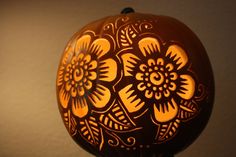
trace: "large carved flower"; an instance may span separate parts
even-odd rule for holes
[[[135,113],[139,111],[147,108],[151,108],[153,115],[154,119],[158,122],[167,122],[175,119],[180,108],[185,108],[180,103],[181,100],[188,100],[192,98],[194,94],[195,90],[195,81],[190,75],[187,69],[186,65],[188,61],[188,58],[185,51],[177,44],[173,44],[167,47],[166,50],[164,46],[160,45],[159,41],[155,38],[149,37],[141,39],[138,43],[138,47],[135,53],[130,53],[124,52],[121,56],[123,62],[124,74],[125,81],[121,82],[127,85],[119,90],[119,96],[125,106],[130,113]]]
[[[117,65],[115,61],[111,58],[107,58],[106,55],[110,49],[110,44],[108,40],[104,38],[100,38],[93,41],[90,35],[84,35],[73,43],[67,48],[62,60],[61,64],[59,68],[57,84],[59,91],[59,99],[60,103],[63,108],[67,108],[69,104],[71,104],[72,111],[75,116],[81,118],[87,115],[89,110],[90,106],[97,108],[101,108],[105,107],[110,99],[111,95],[110,89],[103,85],[107,82],[110,82],[114,80],[116,76],[117,72]]]

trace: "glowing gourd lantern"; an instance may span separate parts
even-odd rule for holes
[[[125,9],[121,15],[109,17],[99,20],[88,25],[83,28],[77,33],[73,37],[69,42],[65,50],[60,63],[57,78],[57,92],[59,108],[64,123],[69,133],[76,142],[87,151],[97,156],[112,157],[130,156],[128,157],[149,156],[171,156],[185,148],[193,142],[203,130],[209,118],[213,106],[214,90],[214,84],[211,66],[204,48],[199,40],[193,32],[186,26],[175,19],[169,17],[135,13],[130,9]]]

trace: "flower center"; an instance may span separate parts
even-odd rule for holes
[[[75,82],[76,81],[77,82],[81,81],[84,75],[84,70],[81,68],[77,69],[75,69],[73,74]]]
[[[64,79],[67,83],[66,90],[71,92],[72,97],[76,97],[78,95],[83,97],[86,91],[86,90],[90,90],[92,87],[92,81],[96,79],[97,77],[95,70],[97,67],[97,62],[94,60],[92,60],[90,55],[89,54],[85,55],[84,54],[80,54],[76,57],[73,57],[71,61],[71,63],[69,63],[67,67],[66,72]]]
[[[163,83],[165,79],[163,74],[160,72],[152,72],[150,75],[150,81],[153,85],[157,85],[157,86],[162,84]]]
[[[176,72],[174,72],[174,65],[170,63],[166,63],[163,58],[157,58],[156,60],[154,59],[150,59],[145,63],[141,64],[139,67],[139,71],[136,73],[135,78],[140,82],[137,86],[138,90],[142,92],[144,92],[146,98],[151,99],[149,98],[154,98],[158,100],[159,100],[163,97],[169,97],[171,93],[175,91],[177,87],[176,82],[176,78],[177,80],[178,76]]]

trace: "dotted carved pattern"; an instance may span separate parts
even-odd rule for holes
[[[198,84],[191,69],[191,62],[185,49],[180,45],[172,41],[164,42],[158,36],[153,33],[153,23],[157,23],[157,21],[140,20],[132,21],[127,17],[116,19],[114,23],[109,23],[103,26],[103,37],[91,30],[87,30],[70,41],[64,53],[59,67],[57,79],[58,98],[63,119],[68,130],[72,137],[78,135],[100,151],[106,146],[113,147],[117,147],[128,150],[133,150],[144,147],[148,147],[169,141],[178,134],[179,126],[195,117],[199,111],[199,102],[203,100],[206,95],[204,85]],[[139,122],[145,117],[150,117],[144,121],[149,121],[154,127],[156,132],[148,144],[142,143],[138,136],[138,132],[146,129],[144,124]]]

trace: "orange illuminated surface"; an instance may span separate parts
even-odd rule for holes
[[[195,129],[200,129],[192,137],[196,138],[203,128],[196,126],[201,123],[197,123],[192,119],[204,117],[206,121],[210,114],[209,110],[206,109],[207,105],[211,108],[213,96],[208,94],[212,88],[206,81],[210,79],[213,80],[210,65],[205,65],[209,70],[209,74],[205,74],[199,73],[201,64],[195,61],[196,53],[205,53],[200,44],[199,48],[202,52],[195,51],[191,46],[187,45],[187,40],[179,39],[174,34],[172,39],[168,33],[172,31],[165,23],[166,17],[148,18],[144,18],[139,14],[131,14],[131,16],[114,17],[103,24],[98,31],[89,26],[85,28],[74,36],[66,48],[61,60],[57,77],[57,89],[59,108],[64,122],[71,136],[81,145],[96,155],[100,153],[104,156],[114,154],[118,150],[121,152],[139,152],[149,150],[152,152],[156,151],[160,153],[168,151],[174,153],[184,146],[184,140],[181,141],[182,132],[192,134],[188,125]],[[178,22],[175,28],[188,29]],[[195,39],[191,33],[187,37]],[[161,18],[165,19],[162,25]],[[192,139],[185,137],[187,141]],[[180,144],[175,148],[171,147]],[[171,143],[168,149],[168,143]],[[208,111],[203,113],[202,110]]]

